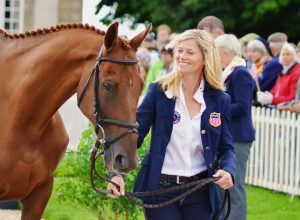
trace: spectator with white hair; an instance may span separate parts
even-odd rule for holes
[[[216,46],[219,52],[223,69],[222,76],[226,86],[226,92],[230,95],[231,99],[230,107],[231,111],[231,128],[233,139],[233,144],[236,155],[237,163],[237,174],[234,186],[230,189],[231,197],[231,211],[228,220],[246,220],[246,215],[247,207],[246,203],[245,180],[247,166],[247,162],[251,146],[254,139],[254,131],[251,114],[252,94],[254,82],[246,67],[246,62],[241,56],[241,45],[238,39],[233,34],[224,34],[215,39]]]
[[[275,85],[271,90],[271,92],[265,92],[257,91],[257,100],[263,105],[267,105],[271,104],[274,105],[278,105],[279,103],[291,101],[295,98],[297,88],[297,84],[300,73],[300,67],[297,56],[295,47],[288,43],[286,43],[282,48],[281,53],[280,51],[279,62],[283,65],[283,69],[281,73],[277,79]]]
[[[256,39],[252,40],[247,44],[248,66],[249,71],[253,78],[258,78],[262,72],[265,64],[268,62],[270,57],[266,47],[265,46],[260,40]]]

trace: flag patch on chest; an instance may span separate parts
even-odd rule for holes
[[[214,112],[210,114],[210,117],[209,121],[212,126],[217,127],[221,125],[221,120],[220,113],[219,113]]]

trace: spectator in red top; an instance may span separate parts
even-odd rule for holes
[[[279,58],[279,62],[282,64],[283,68],[282,72],[277,79],[275,85],[271,90],[271,92],[264,92],[258,91],[257,94],[258,102],[264,105],[272,104],[276,105],[283,102],[291,101],[295,98],[297,86],[298,79],[300,75],[300,66],[297,58],[296,49],[291,44],[287,43],[282,48]]]

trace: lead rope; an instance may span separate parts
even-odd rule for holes
[[[156,191],[146,192],[125,192],[124,195],[128,200],[135,204],[144,208],[160,208],[179,201],[183,199],[199,189],[204,186],[217,180],[221,177],[214,178],[207,178],[188,183],[165,189],[161,189]],[[104,153],[104,151],[98,152],[101,145],[100,141],[97,139],[94,147],[91,153],[90,162],[90,181],[93,189],[97,192],[103,194],[108,194],[112,192],[108,190],[102,190],[96,187],[94,180],[94,174],[101,179],[105,181],[114,185],[118,190],[120,189],[119,185],[107,178],[98,173],[95,165],[96,159]],[[167,201],[155,204],[146,204],[138,200],[142,197],[162,195],[171,192],[178,191],[183,189],[187,190],[187,191]],[[227,200],[228,204],[227,211],[224,220],[227,220],[231,210],[229,190],[225,190],[223,201],[220,210],[214,215],[213,220],[219,220],[220,217],[225,207],[226,202]]]

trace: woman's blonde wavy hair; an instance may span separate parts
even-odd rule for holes
[[[180,42],[190,39],[195,39],[199,47],[203,54],[205,65],[204,64],[202,75],[209,85],[214,88],[219,90],[224,91],[225,89],[224,85],[221,79],[221,75],[222,71],[221,64],[218,52],[216,49],[215,43],[213,38],[210,34],[205,31],[196,29],[192,29],[186,31],[179,35],[172,41],[166,47],[174,49],[175,55],[176,57],[176,48]],[[173,98],[178,97],[180,84],[182,78],[178,71],[178,65],[175,59],[174,61],[174,66],[172,71],[168,74],[162,78],[158,80],[159,84],[164,91],[170,90]]]

